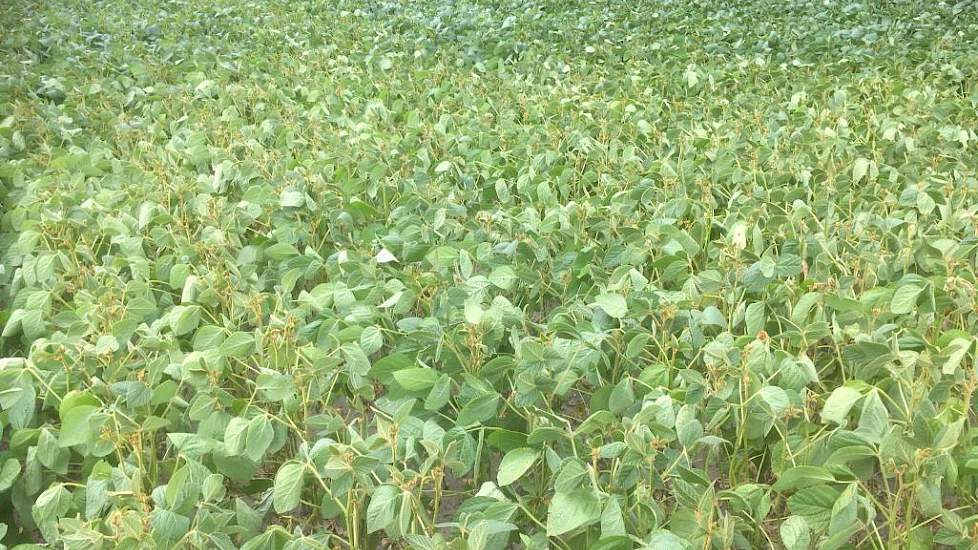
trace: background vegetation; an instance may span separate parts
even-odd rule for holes
[[[6,0],[0,10],[0,328],[0,543],[75,548],[560,548],[970,548],[978,541],[978,449],[974,419],[978,183],[976,179],[978,19],[974,2],[863,1],[637,2],[563,0],[297,1]]]

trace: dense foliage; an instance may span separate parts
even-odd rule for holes
[[[974,414],[978,239],[978,9],[974,2],[856,1],[308,0],[5,0],[0,11],[0,328],[0,543],[75,548],[211,548],[618,549],[971,547],[978,542],[978,434]]]

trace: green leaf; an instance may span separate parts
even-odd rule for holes
[[[855,404],[862,396],[861,392],[848,386],[840,386],[834,390],[825,403],[822,410],[821,415],[823,422],[833,422],[840,425],[845,425],[847,422],[847,417],[849,412]]]
[[[873,164],[869,159],[860,157],[855,160],[852,171],[852,179],[853,183],[858,183],[862,180],[867,177]]]
[[[473,296],[465,300],[463,311],[464,317],[467,323],[474,325],[478,325],[481,321],[485,314],[480,302],[480,300],[477,296]]]
[[[243,358],[251,354],[255,348],[255,338],[252,333],[244,332],[234,332],[223,341],[220,345],[220,353],[226,357]]]
[[[170,316],[170,327],[175,336],[179,336],[190,333],[196,329],[201,319],[201,307],[193,304],[188,306],[176,306]]]
[[[456,424],[460,426],[466,426],[477,423],[481,423],[495,417],[499,398],[498,394],[485,394],[475,398],[466,404],[460,412],[456,420]]]
[[[512,484],[524,475],[533,465],[536,461],[539,455],[538,451],[525,447],[512,450],[505,455],[499,465],[497,477],[497,482],[499,486],[506,486]]]
[[[889,417],[889,413],[884,404],[880,396],[880,390],[874,389],[867,393],[862,402],[862,410],[858,422],[858,427],[857,432],[870,437],[877,442],[887,432],[890,426]]]
[[[202,493],[203,497],[206,502],[218,502],[222,500],[226,494],[226,489],[224,485],[224,477],[220,474],[209,474],[204,480],[202,488]]]
[[[829,486],[821,485],[815,485],[802,488],[788,499],[788,506],[792,513],[803,517],[809,526],[814,529],[824,529],[828,527],[834,505],[840,494],[839,490]]]
[[[776,273],[778,277],[796,277],[802,273],[802,261],[800,257],[794,254],[782,254],[778,259],[776,265]]]
[[[974,339],[970,338],[957,337],[952,340],[941,352],[938,358],[939,361],[943,361],[941,368],[942,373],[948,375],[952,375],[956,373],[959,368],[961,363],[972,347]]]
[[[224,451],[230,456],[236,456],[244,453],[246,446],[246,438],[249,426],[249,421],[236,417],[230,420],[225,430],[224,437]]]
[[[225,339],[224,329],[214,325],[206,325],[198,328],[194,336],[192,346],[194,350],[204,351],[220,347]]]
[[[358,344],[348,344],[341,347],[342,352],[350,375],[364,377],[370,372],[370,362],[363,350]]]
[[[256,387],[260,393],[263,401],[270,402],[278,402],[287,400],[295,396],[296,389],[291,376],[269,369],[262,369],[262,373],[256,377]]]
[[[518,279],[516,274],[512,267],[505,265],[503,266],[499,266],[493,269],[489,276],[489,282],[498,288],[504,290],[510,290]]]
[[[439,377],[438,371],[428,368],[411,368],[396,371],[392,374],[394,378],[400,386],[409,391],[422,391],[431,388],[438,381]]]
[[[274,431],[270,421],[264,416],[256,416],[249,422],[246,434],[245,449],[245,453],[248,458],[255,462],[259,462],[262,458],[272,442],[274,435]]]
[[[781,538],[786,550],[807,550],[810,545],[810,541],[811,537],[808,524],[803,517],[795,515],[787,518],[781,525],[779,529]]]
[[[273,490],[273,503],[275,511],[281,514],[289,512],[299,506],[305,475],[305,465],[296,461],[290,461],[283,464],[277,471],[274,481]]]
[[[943,511],[941,484],[940,478],[936,476],[929,476],[929,477],[919,481],[917,489],[915,494],[916,498],[916,503],[922,512],[929,516],[935,516],[940,515]]]
[[[803,465],[789,468],[781,473],[777,481],[772,488],[778,491],[783,492],[815,484],[822,484],[835,482],[835,477],[823,467],[819,466]]]
[[[636,398],[634,393],[632,379],[627,377],[619,381],[612,390],[608,400],[608,407],[611,412],[617,414],[622,412],[635,403]]]
[[[688,550],[689,546],[684,540],[671,532],[663,529],[659,529],[652,532],[647,539],[645,549],[666,550]]]
[[[35,522],[39,525],[53,522],[65,515],[71,506],[71,495],[62,483],[55,483],[40,494],[35,500],[31,509],[32,516]]]
[[[176,470],[167,482],[164,496],[165,503],[168,509],[175,509],[184,490],[190,476],[190,469],[185,466]]]
[[[274,261],[281,261],[287,258],[300,255],[299,251],[293,245],[285,243],[277,243],[265,249],[265,255],[270,259]]]
[[[95,435],[89,426],[89,420],[92,416],[100,408],[90,405],[79,405],[68,410],[60,428],[59,437],[59,446],[66,447],[84,444],[95,438]]]
[[[187,517],[162,508],[158,508],[153,511],[151,519],[151,529],[154,534],[162,538],[170,540],[176,540],[182,538],[189,531],[190,525],[190,519]]]
[[[279,205],[283,207],[300,207],[305,205],[305,195],[300,191],[292,189],[284,189],[280,195]]]
[[[570,459],[565,461],[554,483],[554,488],[557,493],[569,493],[579,488],[581,484],[587,476],[587,469],[579,459]]]
[[[382,348],[384,343],[383,334],[380,328],[375,326],[370,326],[365,328],[361,333],[359,343],[365,354],[369,355],[377,352]]]
[[[916,204],[917,209],[924,215],[930,214],[936,207],[936,201],[926,192],[917,193]]]
[[[625,356],[630,359],[637,359],[641,354],[644,349],[652,339],[652,335],[648,333],[639,333],[630,339],[626,348]]]
[[[547,536],[558,536],[598,521],[602,512],[600,503],[596,497],[588,490],[581,489],[570,492],[558,492],[549,504],[547,517],[546,528]]]
[[[469,533],[466,546],[466,550],[485,550],[488,544],[489,533],[488,532],[489,525],[487,521],[483,520],[476,523]]]
[[[759,395],[764,405],[772,420],[779,419],[790,404],[790,400],[787,394],[782,388],[775,386],[765,386],[760,390]]]
[[[432,387],[424,403],[424,408],[429,411],[435,411],[439,410],[447,404],[451,396],[451,379],[448,375],[442,374]]]
[[[695,412],[695,408],[688,405],[683,405],[679,410],[676,416],[676,431],[680,441],[684,447],[688,448],[692,447],[699,438],[703,435],[704,431],[702,424],[696,419]]]
[[[70,454],[67,449],[59,445],[58,441],[50,430],[45,428],[40,430],[37,446],[37,451],[36,458],[47,469],[63,475],[67,473]]]
[[[924,289],[914,285],[903,285],[896,290],[891,300],[890,307],[891,312],[895,314],[907,314],[911,312],[916,305],[918,298]]]
[[[801,297],[792,309],[791,314],[791,321],[795,326],[802,327],[806,324],[806,320],[814,306],[816,305],[822,295],[816,292],[809,292]]]
[[[617,319],[623,318],[627,314],[628,310],[627,303],[624,297],[618,294],[608,293],[600,293],[595,300],[595,304],[601,308],[608,316]]]
[[[372,533],[380,530],[385,529],[393,523],[398,502],[400,498],[401,492],[398,488],[391,485],[380,485],[371,495],[366,514],[367,532]]]
[[[94,479],[92,475],[86,484],[85,493],[86,500],[85,505],[85,518],[91,520],[97,518],[109,503],[110,479]]]
[[[526,434],[501,428],[492,430],[485,440],[493,447],[505,453],[524,446],[527,442],[527,438]]]
[[[40,494],[31,507],[31,516],[38,530],[45,540],[52,542],[58,542],[59,534],[57,527],[58,520],[66,516],[72,504],[71,495],[62,483],[56,483]],[[23,503],[25,507],[29,505],[29,501]]]
[[[70,410],[76,406],[87,405],[91,405],[96,406],[100,404],[98,399],[90,393],[86,391],[85,392],[73,390],[63,397],[59,406],[59,418],[63,421]]]
[[[0,470],[0,492],[4,492],[11,487],[18,477],[21,471],[21,465],[19,461],[13,458],[7,458]]]
[[[170,432],[165,435],[177,450],[181,453],[193,458],[200,458],[205,454],[209,453],[216,447],[218,442],[210,438],[191,433]]]
[[[600,523],[601,525],[601,535],[602,539],[614,536],[625,536],[628,532],[625,523],[623,514],[619,502],[614,496],[609,496],[607,500],[601,515]]]

